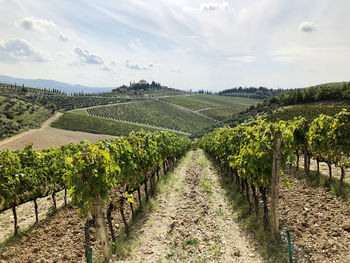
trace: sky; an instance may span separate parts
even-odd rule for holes
[[[196,90],[201,89],[215,91],[242,86],[262,86],[270,88],[296,88],[325,83],[350,80],[350,0],[235,0],[229,1],[201,0],[119,0],[115,1],[109,0],[62,0],[58,1],[46,0],[0,0],[0,75],[34,79],[48,79],[96,87],[114,87],[143,79],[149,82],[153,80],[169,87],[184,90]]]

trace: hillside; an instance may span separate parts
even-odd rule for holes
[[[139,98],[155,97],[172,96],[183,95],[187,94],[187,92],[180,90],[172,88],[167,87],[153,81],[149,83],[143,80],[142,80],[137,83],[130,83],[130,85],[129,86],[123,85],[115,89],[114,89],[109,93],[105,93],[106,96],[110,96],[133,97],[141,97]]]
[[[262,100],[248,98],[221,96],[215,95],[211,95],[197,94],[199,95],[183,96],[172,97],[162,98],[161,100],[175,104],[201,113],[207,116],[215,119],[219,121],[226,119],[232,116],[232,115],[260,102]]]
[[[195,112],[158,100],[146,100],[144,101],[140,101],[109,106],[104,106],[87,109],[88,115],[118,120],[127,121],[140,124],[144,124],[190,133],[206,127],[211,124],[215,123],[215,120]]]
[[[52,123],[51,127],[60,129],[85,132],[96,134],[105,134],[119,136],[124,136],[128,135],[131,131],[141,131],[141,130],[153,132],[162,130],[176,133],[181,136],[186,136],[188,134],[171,130],[164,128],[160,128],[145,124],[141,124],[133,123],[126,121],[121,121],[92,116],[88,116],[86,111],[75,111],[64,113],[62,117],[58,120]]]
[[[31,103],[37,104],[42,106],[51,110],[59,110],[57,109],[69,110],[86,107],[116,103],[128,101],[130,100],[123,98],[104,95],[105,93],[97,95],[98,94],[90,94],[80,93],[68,95],[58,90],[52,89],[54,90],[42,89],[31,88],[24,86],[20,86],[0,83],[0,91],[1,95],[11,98],[15,98]]]
[[[41,124],[50,117],[53,113],[52,111],[40,106],[17,99],[0,96],[0,139],[8,137],[22,132],[26,130],[35,128],[39,128]]]
[[[224,90],[219,92],[218,95],[226,96],[245,97],[250,98],[265,99],[276,96],[288,91],[289,90],[279,89],[270,89],[263,87],[256,88],[254,87],[245,88],[239,87],[237,88],[233,88]]]
[[[22,85],[28,87],[40,89],[51,89],[49,90],[55,89],[65,93],[78,93],[82,92],[87,93],[95,93],[108,92],[112,90],[112,87],[89,87],[81,85],[74,85],[67,83],[53,80],[39,79],[28,79],[18,78],[2,75],[0,75],[0,82],[13,85],[22,86]]]
[[[215,124],[191,136],[200,137],[216,128],[226,126],[234,127],[240,123],[253,119],[259,116],[265,116],[267,119],[270,114],[274,114],[271,118],[277,120],[274,116],[280,116],[281,113],[273,113],[277,110],[280,111],[281,107],[284,107],[294,105],[310,105],[308,107],[321,106],[315,111],[309,109],[305,111],[296,108],[290,109],[288,114],[291,116],[303,116],[307,117],[312,115],[308,114],[313,111],[315,116],[315,114],[328,113],[329,111],[329,107],[324,107],[321,105],[337,105],[341,107],[349,105],[350,99],[350,82],[339,82],[337,83],[330,83],[308,87],[300,89],[291,90],[280,95],[264,100],[263,102],[249,108],[221,122]]]

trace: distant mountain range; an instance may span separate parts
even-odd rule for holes
[[[35,79],[26,79],[10,77],[11,76],[0,75],[0,83],[15,84],[20,86],[22,85],[33,88],[47,89],[51,90],[54,89],[59,90],[66,93],[77,93],[81,92],[88,93],[96,93],[107,92],[111,91],[111,90],[116,87],[91,87],[79,85],[73,85],[68,83],[56,81],[55,80]]]

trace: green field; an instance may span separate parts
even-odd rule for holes
[[[35,128],[39,128],[43,122],[49,118],[52,114],[52,111],[31,103],[26,102],[21,100],[0,96],[0,139],[14,135],[29,129]]]
[[[222,120],[228,118],[233,114],[241,111],[247,108],[252,105],[255,105],[263,100],[246,98],[223,96],[215,95],[209,95],[199,94],[197,95],[185,96],[181,96],[162,98],[161,100],[171,103],[196,111],[200,112],[200,113],[217,120]]]
[[[164,129],[148,126],[150,125],[140,125],[126,122],[107,119],[102,118],[98,117],[89,116],[82,111],[74,112],[67,112],[59,119],[51,124],[52,127],[62,129],[76,131],[80,131],[98,134],[104,134],[120,136],[121,135],[127,135],[133,131],[141,131],[139,130],[149,131],[153,132],[162,130],[176,133],[181,136],[184,136],[188,134],[175,132],[171,130]]]
[[[338,113],[344,108],[350,110],[350,106],[349,105],[345,106],[333,105],[298,105],[294,106],[283,107],[281,108],[265,118],[268,120],[274,122],[281,120],[291,120],[295,117],[297,117],[301,116],[306,118],[310,122],[321,114],[332,116]]]
[[[148,100],[146,101],[140,101],[129,103],[91,108],[87,109],[88,114],[92,116],[100,117],[117,120],[127,121],[140,124],[145,124],[155,126],[161,128],[165,128],[190,133],[197,131],[210,125],[216,122],[215,120],[199,114],[187,109],[181,108],[175,105],[159,100]]]

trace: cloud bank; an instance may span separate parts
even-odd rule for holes
[[[31,44],[24,40],[20,39],[12,39],[14,40],[9,40],[0,44],[0,61],[4,62],[5,63],[14,63],[23,61],[32,62],[41,62],[48,61],[48,60],[41,52],[34,49]]]

